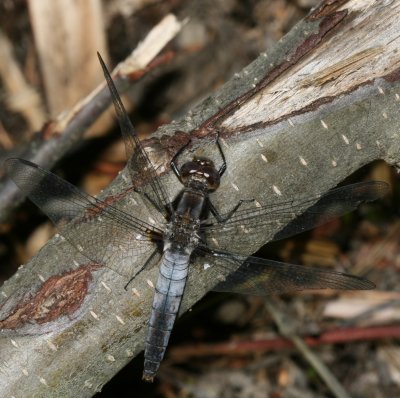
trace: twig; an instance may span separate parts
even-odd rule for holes
[[[377,305],[355,316],[350,319],[346,320],[342,323],[343,326],[348,327],[355,324],[359,324],[361,321],[372,318],[373,315],[385,310],[390,309],[388,308],[399,307],[400,305],[400,300],[396,299],[398,300],[390,300]]]
[[[30,25],[32,30],[38,62],[41,72],[41,79],[45,93],[47,107],[50,117],[54,117],[59,113],[69,108],[86,95],[102,80],[102,74],[98,67],[96,54],[98,50],[107,60],[106,43],[106,29],[102,15],[102,5],[100,0],[94,0],[79,2],[68,0],[62,0],[62,3],[49,0],[34,1],[28,0]],[[107,128],[107,124],[102,121],[101,125]]]
[[[277,326],[281,334],[290,339],[296,348],[301,352],[304,357],[316,371],[323,380],[334,395],[338,398],[350,398],[349,394],[345,390],[335,376],[319,358],[316,354],[312,352],[303,339],[298,336],[291,333],[287,324],[283,321],[281,312],[278,309],[275,300],[268,300],[266,303],[267,308],[274,319]]]
[[[201,357],[227,355],[233,356],[248,355],[264,352],[293,348],[294,344],[290,339],[282,337],[274,337],[276,338],[254,340],[234,341],[212,344],[192,344],[185,346],[170,347],[169,355],[169,359],[173,361],[184,361],[190,358]],[[342,328],[325,331],[318,336],[306,336],[302,338],[308,346],[311,347],[327,344],[340,344],[361,341],[370,341],[394,338],[400,338],[400,325],[387,325],[389,326]]]
[[[19,67],[14,57],[12,50],[12,46],[7,37],[0,31],[0,77],[7,92],[7,101],[8,105],[13,111],[21,113],[26,120],[31,130],[35,131],[41,128],[46,118],[40,96],[25,80],[24,76]]]
[[[5,129],[2,123],[0,121],[0,149],[11,150],[13,146],[13,143],[8,132]]]

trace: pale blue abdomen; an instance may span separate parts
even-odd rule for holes
[[[164,356],[171,332],[179,309],[187,278],[190,255],[176,251],[166,250],[161,261],[160,269],[155,291],[146,339],[145,348],[145,358],[143,378],[148,381],[152,381]]]

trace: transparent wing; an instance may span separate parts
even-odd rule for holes
[[[244,204],[225,222],[219,223],[212,219],[205,221],[201,229],[207,239],[208,244],[216,249],[227,250],[234,247],[236,252],[243,253],[248,250],[249,244],[261,246],[267,242],[282,239],[306,231],[353,210],[362,203],[372,201],[385,195],[388,191],[388,186],[385,182],[375,181],[368,181],[336,188],[321,196],[301,200],[279,203],[271,205],[262,205],[257,207],[253,202]]]
[[[136,264],[136,259],[144,253],[154,251],[156,243],[162,240],[162,231],[154,226],[116,208],[117,201],[113,202],[113,205],[90,196],[54,174],[41,168],[37,165],[22,159],[12,158],[5,161],[8,173],[18,186],[51,220],[70,244],[92,261],[107,266],[123,276],[130,277],[134,274],[136,268],[140,268],[140,264]]]
[[[168,211],[171,215],[173,212],[171,201],[157,174],[155,169],[144,149],[140,141],[130,120],[107,68],[99,53],[98,56],[111,94],[122,135],[124,140],[127,158],[127,164],[131,177],[133,183],[136,188],[140,184],[140,191],[152,204],[157,209],[166,217]]]
[[[230,292],[262,296],[292,292],[307,289],[321,289],[362,290],[372,289],[376,286],[368,280],[354,275],[306,266],[290,264],[271,260],[254,257],[248,257],[237,254],[221,251],[212,253],[208,249],[203,247],[196,250],[200,255],[200,262],[206,262],[211,260],[216,261],[215,267],[221,282],[217,284],[213,290],[223,292]]]

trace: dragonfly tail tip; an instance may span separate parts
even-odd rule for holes
[[[149,383],[153,383],[155,375],[147,372],[145,371],[144,371],[142,376],[142,380]]]

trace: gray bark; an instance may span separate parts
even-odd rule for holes
[[[229,82],[217,93],[198,106],[182,120],[162,128],[145,145],[156,165],[167,165],[170,155],[181,146],[184,135],[175,131],[193,132],[190,152],[217,158],[213,134],[197,127],[236,98],[241,98],[239,110],[229,113],[220,126],[228,163],[228,171],[220,187],[212,196],[213,204],[222,211],[227,210],[239,198],[250,197],[264,203],[326,192],[362,166],[380,158],[392,165],[399,166],[399,147],[400,61],[398,20],[400,1],[359,1],[327,2],[295,27],[268,55],[263,54]],[[3,329],[0,342],[0,396],[5,397],[90,397],[142,350],[153,290],[148,281],[156,282],[157,266],[140,274],[125,292],[123,278],[105,268],[91,264],[60,237],[54,237],[38,254],[2,287],[4,302],[0,312]],[[198,271],[195,284],[190,281],[183,302],[183,310],[187,310],[215,284],[215,275]],[[120,193],[125,186],[128,172],[124,171],[101,196],[106,197]],[[172,195],[181,187],[169,170],[162,177]],[[133,211],[127,200],[120,205],[127,211]],[[240,96],[252,89],[257,88],[249,98]],[[259,248],[249,247],[249,254]]]

